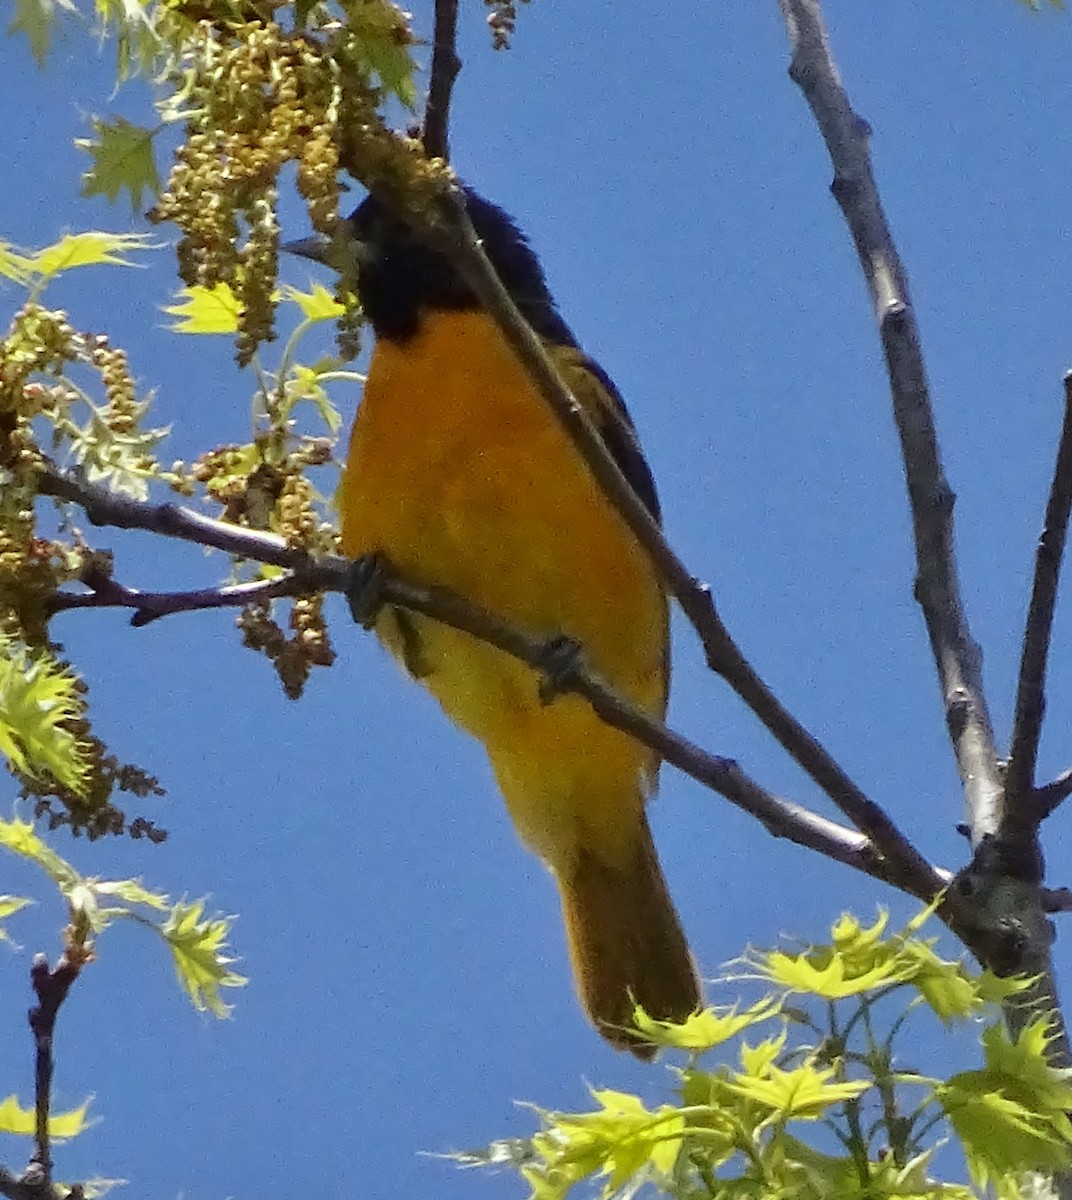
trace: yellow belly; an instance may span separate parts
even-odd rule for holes
[[[652,569],[625,525],[603,498],[576,451],[485,314],[453,313],[430,317],[404,346],[378,341],[354,429],[340,495],[343,549],[351,557],[378,550],[407,579],[450,588],[533,634],[571,636],[583,645],[593,667],[624,695],[658,716],[665,710],[667,602]],[[452,719],[484,742],[519,834],[557,870],[565,869],[583,848],[612,863],[634,849],[644,799],[654,785],[657,763],[648,752],[599,721],[584,702],[572,696],[541,705],[535,672],[499,652],[437,623],[414,617],[426,685]],[[395,654],[403,651],[395,619],[387,611],[376,629]]]

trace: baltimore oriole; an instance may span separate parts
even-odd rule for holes
[[[564,635],[581,644],[595,670],[632,701],[659,718],[665,713],[669,675],[667,598],[654,569],[487,314],[444,256],[427,246],[376,197],[368,197],[343,225],[358,267],[358,297],[376,338],[339,493],[342,547],[351,558],[379,553],[404,579],[447,587],[534,635]],[[700,988],[687,944],[663,878],[643,806],[656,787],[659,762],[653,753],[600,721],[582,699],[568,695],[543,704],[534,671],[487,645],[421,616],[389,607],[377,616],[376,633],[455,721],[483,742],[516,830],[551,870],[559,889],[573,971],[582,1003],[598,1030],[612,1043],[648,1058],[652,1048],[630,1033],[634,1001],[656,1018],[682,1020],[700,1005]],[[490,260],[639,497],[659,517],[653,481],[622,399],[606,372],[585,355],[557,310],[536,255],[505,212],[466,189],[467,210]],[[333,261],[327,246],[305,241],[291,248],[321,261]]]

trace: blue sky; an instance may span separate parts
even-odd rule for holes
[[[118,752],[161,776],[169,796],[143,810],[172,831],[168,843],[59,844],[86,872],[138,874],[175,894],[204,895],[239,918],[234,937],[251,983],[224,1024],[185,1006],[160,948],[136,928],[111,931],[61,1016],[56,1087],[61,1105],[93,1095],[102,1124],[61,1152],[60,1174],[125,1176],[134,1197],[351,1196],[519,1196],[516,1179],[474,1176],[422,1155],[532,1128],[518,1098],[562,1109],[586,1105],[585,1081],[663,1096],[671,1077],[610,1051],[586,1025],[573,999],[552,884],[515,840],[478,746],[466,740],[333,604],[337,667],[317,674],[300,704],[285,701],[266,662],[241,649],[229,615],[186,615],[132,631],[119,613],[66,614],[55,628],[92,685],[98,729]],[[654,0],[539,1],[521,9],[513,51],[492,54],[480,4],[466,0],[453,132],[456,167],[528,229],[568,321],[626,395],[660,485],[668,535],[697,573],[711,581],[728,626],[781,697],[936,861],[958,867],[962,805],[921,618],[911,597],[914,555],[879,349],[852,246],[828,190],[830,166],[802,99],[790,81],[777,5],[700,5],[673,14]],[[998,730],[1008,731],[1031,561],[1059,428],[1061,374],[1072,365],[1068,16],[1003,0],[904,0],[894,6],[828,5],[832,42],[857,109],[873,123],[875,166],[917,303],[947,469],[957,493],[959,563]],[[668,770],[651,816],[668,876],[703,971],[786,932],[819,939],[841,909],[911,908],[883,887],[776,840],[717,797]],[[112,105],[109,51],[71,34],[42,75],[21,41],[0,41],[0,147],[10,178],[0,195],[0,237],[35,246],[82,227],[146,230],[126,209],[77,199],[85,116]],[[108,330],[174,427],[175,458],[248,435],[250,379],[237,376],[224,340],[178,338],[164,329],[173,260],[163,251],[145,271],[88,270],[55,290],[79,327]],[[822,807],[822,799],[717,679],[682,626],[677,629],[671,722],[781,794]],[[31,952],[54,947],[61,911],[43,904],[14,927],[22,955],[0,946],[0,1092],[30,1093],[26,974]],[[128,584],[181,587],[224,571],[197,550],[101,532]],[[1058,610],[1041,778],[1072,764],[1072,612]],[[1053,884],[1065,884],[1066,815],[1045,831]],[[6,861],[1,892],[45,892]],[[135,88],[117,99],[130,116],[143,111]],[[417,29],[430,31],[430,3],[419,4]],[[288,277],[304,285],[310,269],[295,261]]]

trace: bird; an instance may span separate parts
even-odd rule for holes
[[[375,337],[365,384],[352,430],[338,494],[341,547],[349,557],[377,556],[406,581],[448,588],[532,636],[565,639],[583,649],[586,662],[621,695],[657,719],[664,718],[670,681],[667,592],[650,560],[599,485],[489,314],[451,263],[381,197],[372,192],[344,222],[335,240],[306,239],[287,248],[330,266],[344,252],[357,266],[357,298]],[[547,702],[533,669],[470,635],[399,607],[385,605],[374,619],[377,636],[456,724],[482,742],[517,834],[548,867],[557,886],[576,991],[589,1020],[609,1043],[647,1060],[656,1050],[634,1025],[635,1005],[657,1020],[681,1022],[703,1005],[699,977],[657,856],[644,806],[658,785],[658,755],[599,719],[584,699],[567,693]],[[464,184],[467,213],[493,267],[640,500],[660,520],[656,488],[622,397],[607,373],[582,350],[550,292],[541,263],[512,217]]]

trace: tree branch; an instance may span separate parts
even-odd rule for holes
[[[14,1175],[7,1167],[0,1166],[0,1195],[10,1200],[53,1200],[51,1189],[45,1191],[40,1184],[33,1181],[33,1176],[29,1179]]]
[[[913,523],[917,560],[916,597],[923,610],[943,696],[947,723],[967,801],[973,846],[998,829],[1002,791],[995,743],[981,679],[981,653],[972,638],[962,604],[955,562],[953,519],[954,497],[942,468],[920,341],[904,269],[890,231],[873,175],[868,146],[870,127],[852,108],[832,58],[818,0],[779,0],[789,35],[791,54],[790,76],[800,88],[818,124],[835,169],[832,191],[849,227],[869,289],[882,342],[900,439]]]
[[[449,160],[449,119],[453,86],[462,65],[456,51],[456,36],[458,0],[435,0],[435,26],[429,95],[425,110],[422,140],[426,156]]]
[[[86,585],[100,589],[88,595],[58,594],[55,610],[119,605],[135,610],[134,624],[145,624],[168,613],[220,607],[323,590],[352,594],[355,563],[335,555],[316,558],[287,546],[282,538],[211,520],[180,506],[151,504],[114,495],[81,479],[49,472],[42,478],[42,491],[80,504],[96,524],[148,531],[220,549],[234,556],[287,568],[288,576],[262,584],[172,593],[146,593],[120,585],[109,577],[88,576]],[[759,819],[772,835],[788,839],[927,901],[949,882],[950,875],[927,864],[925,872],[906,871],[902,863],[886,858],[870,838],[775,796],[748,777],[734,761],[709,754],[625,700],[579,660],[554,673],[551,690],[573,692],[585,698],[604,722],[636,738],[682,771]],[[381,578],[379,601],[417,612],[467,633],[545,673],[557,639],[533,637],[444,589],[419,587],[386,573]]]
[[[1050,783],[1037,789],[1035,795],[1035,801],[1039,808],[1040,818],[1044,818],[1052,812],[1067,798],[1072,794],[1072,768],[1062,773]]]
[[[86,481],[79,472],[64,473],[47,468],[39,476],[39,493],[78,504],[94,525],[147,531],[217,549],[233,555],[293,570],[312,561],[308,554],[290,548],[281,537],[237,526],[207,517],[183,506],[172,504],[149,504],[116,494]]]
[[[845,814],[874,844],[904,888],[917,896],[932,896],[942,887],[938,873],[905,837],[882,808],[868,798],[827,751],[776,698],[741,652],[718,615],[709,587],[693,576],[669,545],[657,523],[630,486],[581,407],[565,385],[540,340],[521,315],[484,252],[467,213],[463,194],[456,189],[448,196],[442,212],[449,235],[438,242],[494,319],[539,391],[568,432],[602,490],[636,536],[700,637],[708,665],[731,686],[784,748]]]
[[[1006,775],[1007,800],[1001,840],[1034,837],[1038,824],[1052,809],[1034,793],[1038,750],[1045,708],[1045,681],[1057,593],[1072,501],[1072,371],[1064,376],[1064,415],[1042,532],[1037,546],[1033,581],[1024,633],[1009,762]]]
[[[868,149],[869,127],[853,110],[832,58],[818,0],[779,0],[791,45],[790,76],[801,89],[819,127],[834,166],[833,193],[849,226],[870,292],[884,352],[904,464],[915,537],[917,564],[916,594],[924,613],[945,704],[946,717],[966,797],[974,857],[955,881],[939,913],[982,963],[1003,974],[1022,973],[1035,978],[1031,989],[1006,1006],[1006,1017],[1014,1031],[1042,1012],[1054,1018],[1048,1052],[1056,1065],[1067,1066],[1072,1061],[1056,988],[1051,953],[1052,930],[1043,913],[1050,898],[1042,892],[1033,838],[1029,847],[1004,846],[996,836],[1003,821],[1005,791],[981,679],[981,657],[963,611],[955,562],[952,515],[954,499],[942,469],[919,336],[903,268],[887,223],[873,175]],[[1058,1179],[1064,1200],[1072,1197],[1072,1176]]]

